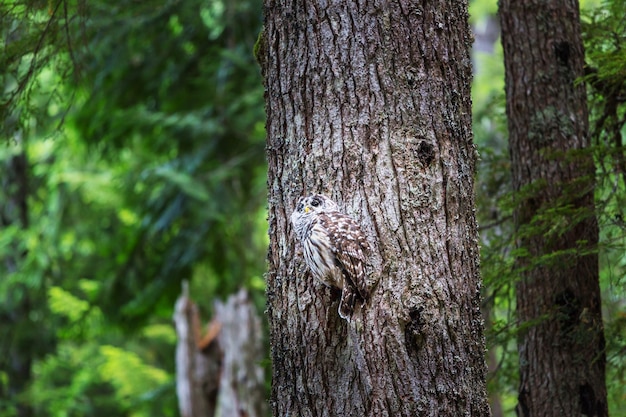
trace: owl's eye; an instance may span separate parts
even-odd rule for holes
[[[303,211],[304,207],[304,204],[301,202],[297,204],[296,210],[300,212]]]
[[[321,203],[319,199],[318,198],[314,198],[311,202],[311,205],[314,207],[316,207],[320,205]]]

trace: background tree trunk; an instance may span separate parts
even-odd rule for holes
[[[571,0],[525,1],[502,0],[500,10],[506,72],[507,109],[514,189],[519,192],[520,200],[515,213],[515,221],[518,232],[518,245],[529,255],[518,260],[521,275],[517,288],[517,308],[520,324],[525,329],[519,336],[520,378],[518,414],[525,416],[607,416],[607,407],[604,375],[605,359],[597,258],[598,229],[594,213],[594,165],[591,153],[582,151],[589,146],[588,119],[584,85],[574,83],[583,73],[584,56],[580,34],[579,3]]]
[[[246,291],[242,289],[237,293],[230,296],[225,303],[216,301],[214,306],[215,314],[203,335],[198,308],[190,298],[187,282],[183,281],[183,292],[176,303],[174,318],[178,339],[176,355],[177,393],[181,417],[210,417],[217,415],[224,417],[261,417],[267,415],[267,406],[265,401],[264,372],[259,362],[264,357],[261,327],[261,321]]]
[[[477,228],[474,215],[473,178],[476,157],[472,141],[470,89],[471,67],[469,52],[471,37],[468,26],[466,2],[380,2],[372,0],[357,2],[265,1],[265,28],[257,54],[262,67],[266,88],[270,246],[267,289],[273,369],[272,406],[275,416],[426,416],[489,415],[485,385],[485,367],[478,264]],[[371,281],[377,283],[365,308],[356,311],[352,324],[338,318],[338,300],[329,289],[315,281],[305,267],[288,220],[298,196],[313,192],[327,193],[347,213],[359,220],[371,238]]]
[[[219,390],[219,382],[223,359],[222,352],[216,337],[221,326],[216,320],[209,327],[206,336],[202,336],[201,321],[198,308],[189,295],[189,288],[187,280],[182,282],[182,293],[176,302],[173,319],[175,324],[177,336],[176,359],[176,387],[179,409],[181,417],[211,417],[215,415]]]
[[[32,376],[32,363],[43,343],[39,344],[42,335],[47,335],[43,331],[34,335],[27,329],[36,327],[31,317],[32,306],[40,300],[41,293],[36,289],[29,288],[24,284],[12,283],[8,289],[12,293],[11,302],[0,307],[1,347],[4,353],[0,362],[0,368],[6,372],[5,380],[0,383],[0,398],[3,402],[16,404],[15,414],[19,417],[28,417],[34,414],[31,406],[24,400],[14,400],[27,388]],[[19,151],[9,158],[5,165],[0,167],[0,234],[6,228],[13,227],[27,229],[29,225],[28,202],[27,203],[29,168],[25,151]],[[16,243],[4,248],[0,269],[2,279],[19,269],[24,252],[20,244]]]

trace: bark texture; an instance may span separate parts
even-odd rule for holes
[[[489,416],[485,386],[484,340],[480,307],[477,230],[474,213],[473,182],[475,153],[472,141],[470,89],[471,71],[467,3],[463,1],[426,2],[265,0],[265,27],[257,51],[266,86],[270,250],[267,289],[273,375],[271,404],[274,416]],[[288,219],[299,196],[321,191],[335,200],[344,211],[357,219],[368,233],[373,250],[370,257],[372,296],[363,309],[357,309],[351,324],[337,316],[338,297],[313,279],[305,266]]]
[[[583,151],[589,146],[588,119],[584,85],[574,83],[583,73],[584,54],[581,40],[578,2],[573,0],[527,1],[503,0],[499,3],[506,71],[507,112],[514,187],[521,197],[515,213],[515,220],[519,235],[518,244],[529,256],[518,259],[521,274],[517,289],[517,310],[523,331],[519,336],[520,380],[518,416],[607,416],[604,344],[596,247],[598,239],[598,229],[594,213],[594,163],[590,153]]]

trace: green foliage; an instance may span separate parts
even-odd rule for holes
[[[33,372],[33,384],[27,398],[34,407],[37,415],[64,416],[88,416],[101,415],[105,413],[119,413],[120,409],[114,397],[115,392],[113,388],[99,379],[95,372],[102,363],[102,358],[97,355],[96,345],[92,344],[81,346],[62,344],[55,353],[36,363]]]
[[[50,310],[54,313],[67,317],[70,321],[75,322],[87,312],[90,307],[89,303],[76,297],[59,287],[54,286],[49,289],[49,300]]]
[[[510,169],[510,162],[506,139],[507,135],[505,107],[503,51],[498,39],[493,39],[489,50],[475,48],[473,52],[474,70],[475,74],[472,88],[474,137],[480,156],[477,167],[476,190],[477,218],[480,227],[481,249],[481,272],[483,280],[483,312],[486,318],[487,365],[489,369],[487,386],[492,406],[502,410],[507,415],[514,415],[514,409],[517,403],[518,363],[516,336],[518,329],[514,315],[515,301],[514,286],[518,276],[514,268],[515,248],[513,237],[512,215],[514,207]],[[496,25],[497,2],[477,0],[471,2],[470,11],[477,38],[483,35],[490,26]]]
[[[171,376],[162,370],[145,364],[137,354],[112,346],[100,346],[99,354],[105,359],[99,368],[100,377],[105,381],[109,382],[115,387],[115,391],[118,402],[121,403],[124,408],[131,409],[134,402],[149,402],[155,395],[153,392],[157,391],[161,386],[171,381]],[[138,416],[145,415],[152,415],[148,406],[146,412],[136,411],[132,414]]]
[[[193,296],[207,309],[213,297],[224,297],[242,286],[248,287],[262,306],[264,260],[266,248],[263,88],[252,50],[261,22],[260,1],[142,1],[91,2],[60,0],[46,3],[5,2],[0,5],[1,35],[3,43],[0,117],[5,146],[0,147],[0,200],[14,202],[20,187],[10,168],[13,160],[22,156],[27,163],[28,193],[25,203],[27,222],[21,223],[12,203],[0,215],[0,258],[4,269],[0,273],[0,349],[0,416],[14,415],[25,405],[41,416],[178,415],[173,383],[175,335],[170,318],[182,279],[192,279]],[[23,372],[4,371],[16,359],[24,362]]]
[[[626,202],[626,157],[624,149],[624,139],[626,135],[626,34],[626,11],[622,1],[606,0],[599,6],[583,13],[583,35],[585,43],[587,69],[584,81],[588,85],[590,116],[590,130],[596,146],[595,155],[598,169],[596,195],[596,202],[601,230],[601,268],[600,275],[603,298],[607,360],[607,388],[611,415],[626,415],[624,388],[626,384],[626,364],[623,353],[626,349],[626,334],[624,325],[626,289],[626,258],[624,249],[626,242],[626,223],[624,223]]]
[[[614,96],[623,92],[624,84],[626,77],[626,52],[623,47],[626,40],[626,14],[623,3],[615,0],[605,0],[599,7],[586,11],[583,15],[583,34],[585,41],[586,61],[591,71],[586,80],[605,100],[610,99],[622,100]],[[593,97],[597,100],[600,97]]]
[[[173,296],[163,300],[163,295],[178,293],[180,274],[189,275],[200,259],[210,259],[212,274],[223,284],[216,288],[219,295],[226,295],[247,282],[264,266],[259,255],[265,248],[250,245],[249,231],[258,227],[257,215],[265,199],[262,89],[251,51],[256,33],[249,29],[260,26],[260,16],[247,4],[208,3],[205,8],[179,2],[143,2],[139,12],[133,8],[103,6],[89,22],[88,33],[98,34],[88,39],[89,56],[80,60],[90,62],[84,71],[89,93],[76,112],[76,127],[82,139],[108,157],[127,157],[128,165],[120,179],[125,205],[139,208],[131,211],[136,219],[133,236],[118,271],[102,293],[102,302],[107,314],[121,315],[124,320],[146,317],[160,299],[171,305]],[[226,14],[239,23],[228,27],[213,24]],[[104,31],[110,33],[109,37],[98,36]]]
[[[67,59],[67,52],[73,49],[72,41],[65,29],[76,12],[80,9],[74,5],[69,12],[65,1],[49,2],[35,2],[5,1],[0,4],[0,36],[2,40],[3,50],[0,56],[0,84],[2,88],[0,99],[0,137],[17,142],[24,140],[24,135],[33,132],[45,133],[47,129],[47,125],[62,120],[68,104],[72,97],[64,90],[63,83],[59,81],[72,71],[71,61]]]
[[[71,416],[128,415],[176,415],[176,404],[173,392],[173,376],[165,370],[147,362],[148,358],[158,359],[145,347],[151,344],[143,341],[144,348],[137,353],[128,350],[132,345],[128,345],[124,349],[110,345],[93,343],[93,339],[87,339],[82,343],[77,343],[78,338],[70,337],[59,345],[57,350],[36,363],[33,372],[33,384],[30,390],[24,395],[26,400],[35,406],[36,415]],[[93,328],[92,335],[100,338],[105,334],[114,335],[107,330],[101,326]],[[122,343],[123,337],[119,334],[113,338]]]

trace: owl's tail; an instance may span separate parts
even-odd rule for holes
[[[340,316],[348,321],[351,321],[352,316],[357,299],[361,298],[357,291],[347,284],[342,291],[341,298],[338,311]]]

